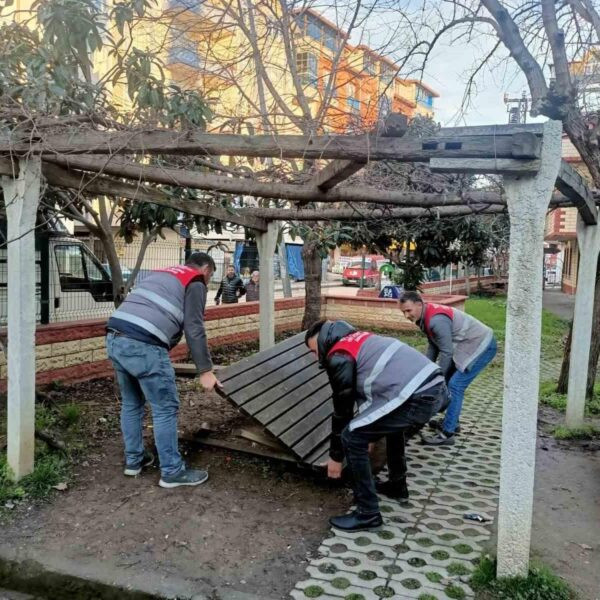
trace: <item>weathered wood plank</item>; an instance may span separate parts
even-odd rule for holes
[[[319,373],[309,366],[308,368],[304,369],[280,382],[276,385],[271,387],[265,392],[241,405],[245,411],[252,415],[272,404],[281,398],[284,398],[296,392],[314,378],[319,376]]]
[[[29,136],[18,137],[0,133],[0,153],[21,155],[38,154],[50,156],[58,154],[129,154],[228,155],[232,156],[319,159],[339,159],[357,161],[382,160],[395,160],[407,162],[426,161],[433,157],[482,158],[515,158],[513,135],[481,135],[447,136],[442,130],[435,135],[427,138],[391,138],[366,134],[357,136],[337,135],[312,136],[290,135],[282,136],[262,135],[248,136],[229,134],[212,134],[161,130],[128,132],[85,131],[79,129],[71,133],[59,134],[42,134],[34,140]],[[531,155],[525,154],[521,158],[539,158],[539,153]]]
[[[585,180],[573,167],[563,160],[560,169],[556,184],[557,189],[565,196],[570,199],[577,208],[584,222],[588,225],[595,225],[598,221],[598,215],[595,203],[593,197]]]
[[[311,369],[314,363],[314,358],[312,354],[308,353],[281,366],[275,370],[271,370],[263,375],[259,375],[255,378],[247,380],[243,387],[238,388],[235,392],[229,394],[235,401],[239,405],[252,414],[260,410],[255,402],[247,408],[245,404],[255,398],[262,398],[268,395],[270,396],[274,393],[283,388],[285,383],[290,379],[297,380],[307,379],[308,375],[316,375],[315,369]],[[269,365],[264,365],[265,370],[269,368]],[[307,374],[307,369],[311,370]],[[270,391],[275,388],[275,392]]]
[[[494,158],[482,159],[473,158],[467,159],[439,158],[434,158],[430,160],[430,169],[435,172],[444,173],[490,174],[513,175],[518,175],[526,173],[535,174],[540,168],[541,160],[499,159],[492,159]]]
[[[290,449],[295,453],[303,460],[313,451],[315,447],[322,443],[330,437],[331,429],[330,419],[326,418],[322,423],[318,425],[315,429]]]
[[[332,413],[332,403],[326,401],[314,410],[308,413],[292,427],[279,437],[286,446],[293,446],[300,440],[309,434],[317,425],[330,418]]]
[[[330,401],[331,391],[327,376],[312,379],[311,383],[315,382],[315,388],[307,390],[307,385],[302,390],[302,396],[297,404],[292,404],[289,397],[282,400],[280,406],[273,405],[266,410],[269,410],[274,407],[275,416],[270,419],[271,414],[258,413],[254,415],[267,425],[269,431],[275,435],[280,435],[292,426],[305,415],[323,403]],[[316,387],[318,385],[322,387]]]
[[[237,375],[228,379],[225,385],[225,389],[229,395],[233,396],[239,401],[241,401],[240,391],[250,385],[265,378],[272,373],[288,365],[296,365],[299,360],[303,360],[305,365],[310,364],[314,359],[304,344],[291,348],[279,355],[257,365],[253,369],[243,371]]]
[[[329,457],[329,450],[330,444],[329,440],[327,440],[321,444],[314,449],[311,453],[304,458],[304,462],[312,465],[315,467],[321,467],[323,463],[327,461]]]
[[[266,362],[291,348],[304,345],[304,334],[301,333],[290,337],[271,348],[258,354],[254,354],[239,361],[225,368],[221,374],[220,381],[224,384],[235,377],[244,372]]]

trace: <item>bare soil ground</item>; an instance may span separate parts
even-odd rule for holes
[[[178,578],[200,594],[227,587],[256,594],[262,598],[284,598],[297,580],[303,577],[306,563],[328,531],[327,516],[348,509],[351,495],[344,489],[333,488],[314,475],[297,472],[284,465],[221,450],[183,448],[188,464],[209,470],[210,480],[198,488],[162,489],[157,486],[159,471],[154,468],[133,479],[122,475],[122,447],[118,425],[118,399],[111,380],[101,380],[63,389],[59,401],[75,401],[85,407],[84,434],[91,443],[75,468],[73,480],[66,491],[57,493],[50,504],[18,507],[2,525],[0,544],[16,544],[27,556],[53,555],[84,564],[99,563],[119,580],[135,573],[135,580],[146,575],[156,581]],[[204,394],[194,391],[190,380],[181,380],[181,425],[183,431],[196,429],[205,421],[225,436],[245,421],[237,410],[214,393]],[[145,434],[151,444],[151,430],[148,423]]]
[[[597,442],[557,441],[547,433],[548,426],[557,424],[565,418],[552,408],[541,407],[539,417],[540,426],[537,445],[532,554],[542,562],[549,565],[572,585],[582,600],[600,600],[600,451],[600,446]]]

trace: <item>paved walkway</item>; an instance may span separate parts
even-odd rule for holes
[[[550,312],[559,317],[566,320],[570,320],[573,318],[575,299],[575,295],[564,294],[559,288],[546,288],[543,293],[543,307]]]
[[[469,388],[461,417],[462,431],[455,446],[436,448],[421,445],[413,440],[408,450],[410,503],[402,504],[381,496],[381,507],[385,524],[379,531],[348,533],[331,529],[332,536],[324,540],[319,550],[322,557],[312,560],[308,568],[309,578],[298,583],[290,595],[297,600],[308,598],[359,600],[375,600],[379,598],[434,600],[470,598],[474,595],[467,583],[471,571],[491,537],[498,502],[502,408],[502,356],[498,356],[493,363]],[[474,512],[486,516],[491,520],[484,524],[463,519],[464,514]],[[558,366],[545,363],[541,379],[548,379]]]

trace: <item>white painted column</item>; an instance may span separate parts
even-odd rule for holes
[[[541,344],[542,284],[543,239],[545,216],[559,170],[561,158],[561,122],[549,121],[544,125],[544,132],[540,172],[533,176],[504,177],[510,220],[510,250],[504,371],[504,390],[498,530],[498,576],[513,576],[524,575],[528,572],[532,517]]]
[[[279,226],[278,222],[270,221],[266,232],[257,232],[256,237],[259,256],[259,269],[260,275],[259,298],[259,345],[260,351],[265,350],[273,346],[275,342],[275,314],[274,291],[274,257],[279,231]]]
[[[585,399],[593,319],[595,280],[600,243],[600,225],[586,225],[578,214],[577,221],[577,238],[579,249],[579,260],[572,337],[569,371],[566,422],[568,426],[576,426],[582,424],[584,419]]]
[[[17,179],[2,177],[2,184],[7,214],[8,266],[8,284],[7,288],[8,304],[8,350],[7,354],[8,376],[7,460],[16,481],[32,472],[34,465],[35,403],[35,241],[34,231],[40,192],[41,170],[41,160],[37,157],[19,161],[19,175]]]

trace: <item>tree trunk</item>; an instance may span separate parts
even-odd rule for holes
[[[571,323],[568,335],[566,340],[562,364],[557,386],[557,393],[566,394],[568,390],[569,365],[570,359],[570,355],[572,336],[572,321]]]
[[[321,257],[319,252],[318,243],[315,241],[305,241],[302,252],[305,278],[305,310],[302,323],[302,328],[306,329],[321,318]]]

